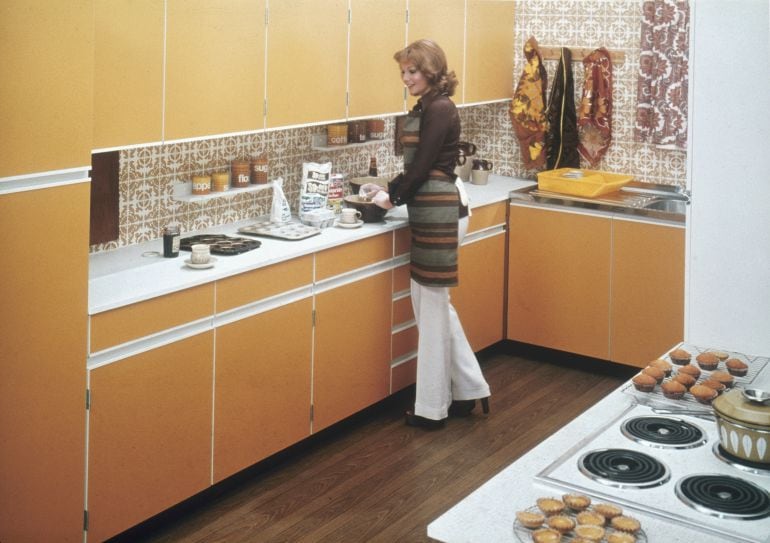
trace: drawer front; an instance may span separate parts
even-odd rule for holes
[[[394,256],[399,256],[410,252],[411,240],[411,231],[409,227],[397,229],[394,233]]]
[[[160,297],[94,315],[90,319],[90,352],[93,353],[187,323],[195,321],[212,315],[214,308],[214,282]]]
[[[393,292],[395,293],[405,291],[410,289],[410,267],[408,263],[393,270]]]
[[[393,235],[391,231],[380,235],[332,248],[316,254],[316,281],[327,279],[369,265],[392,259],[393,251]]]
[[[408,386],[413,385],[416,381],[416,371],[417,359],[414,357],[396,366],[391,369],[391,394],[403,389]]]
[[[253,302],[289,291],[312,283],[312,256],[308,255],[289,261],[262,268],[227,278],[217,282],[216,300],[216,309],[217,313],[233,309]]]
[[[416,326],[412,326],[393,334],[391,352],[393,361],[412,352],[417,350],[418,334],[418,330]]]
[[[408,297],[398,299],[393,302],[393,326],[397,326],[414,320],[413,308],[411,302],[411,296],[406,296]]]
[[[507,202],[501,202],[473,209],[472,214],[469,220],[469,226],[468,233],[473,232],[494,226],[506,224],[507,220],[506,214],[508,207]]]

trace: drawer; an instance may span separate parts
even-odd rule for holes
[[[329,249],[316,254],[316,281],[327,279],[360,268],[380,262],[392,259],[393,251],[393,235],[391,231],[374,237],[361,240]]]
[[[468,233],[481,230],[494,226],[503,225],[507,223],[506,215],[508,207],[507,202],[501,202],[473,209],[469,222],[469,226]]]
[[[404,298],[401,298],[393,302],[393,326],[397,326],[414,320],[414,315],[410,295]]]

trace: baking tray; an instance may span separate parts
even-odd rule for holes
[[[247,238],[229,236],[220,234],[202,234],[187,237],[180,240],[180,250],[191,251],[191,246],[197,244],[205,244],[209,245],[211,253],[217,255],[234,255],[244,253],[257,248],[261,247],[261,241]]]
[[[281,223],[277,223],[269,221],[260,221],[237,229],[239,233],[254,236],[261,236],[287,240],[301,240],[322,233],[320,228],[295,222]]]

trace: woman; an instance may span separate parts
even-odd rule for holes
[[[443,427],[447,416],[468,416],[475,406],[476,399],[481,399],[484,412],[488,412],[489,387],[463,331],[457,315],[449,300],[449,287],[457,286],[457,257],[459,243],[467,230],[468,220],[467,202],[462,201],[454,173],[461,129],[459,116],[453,102],[449,99],[458,84],[454,71],[448,72],[445,54],[437,44],[429,40],[419,40],[394,54],[394,59],[400,64],[402,80],[411,95],[419,97],[418,102],[405,119],[400,138],[404,151],[404,171],[389,183],[387,191],[376,185],[368,184],[362,188],[378,206],[387,209],[406,203],[411,231],[411,298],[419,333],[418,346],[416,396],[414,410],[406,413],[406,424],[432,429]]]

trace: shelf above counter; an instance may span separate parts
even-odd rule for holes
[[[326,144],[327,140],[327,135],[324,133],[312,135],[311,144],[311,149],[318,151],[328,152],[374,145],[379,144],[387,143],[387,139],[372,139],[364,142],[343,144],[341,145],[334,145],[330,146]]]
[[[192,194],[192,182],[176,183],[173,188],[172,199],[176,201],[191,203],[203,202],[214,199],[223,198],[230,198],[240,194],[258,192],[267,189],[272,189],[274,186],[274,181],[263,184],[255,184],[240,188],[229,187],[227,191],[213,192],[203,195],[196,195]]]

